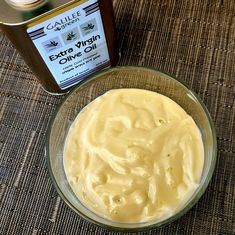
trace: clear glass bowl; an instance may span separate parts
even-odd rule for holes
[[[58,107],[50,122],[47,134],[46,149],[46,155],[50,176],[59,194],[66,204],[79,215],[91,222],[105,228],[118,231],[141,231],[161,226],[170,223],[183,215],[197,202],[204,192],[212,176],[215,165],[217,147],[215,130],[210,115],[201,100],[185,85],[181,82],[164,73],[149,68],[128,66],[126,67],[120,67],[112,68],[96,74],[79,84],[72,90]],[[188,114],[192,116],[201,132],[205,150],[203,174],[202,175],[200,185],[182,209],[169,218],[159,222],[154,221],[139,223],[121,223],[112,221],[101,217],[97,215],[84,206],[74,194],[67,181],[63,166],[63,149],[66,136],[70,126],[80,111],[89,103],[97,97],[114,88],[139,88],[157,92],[169,97],[179,104]]]

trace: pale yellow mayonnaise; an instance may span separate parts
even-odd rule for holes
[[[145,90],[137,89],[118,89],[110,91],[99,97],[85,107],[83,111],[79,114],[69,130],[64,149],[64,167],[69,184],[82,203],[99,215],[115,221],[134,222],[140,222],[154,220],[158,221],[170,216],[180,209],[197,187],[200,181],[204,160],[204,150],[200,133],[193,119],[177,104],[172,100],[162,95]]]

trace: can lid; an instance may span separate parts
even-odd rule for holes
[[[38,5],[46,2],[46,0],[4,0],[8,3],[13,6],[17,8],[23,9],[27,9],[37,7]]]
[[[61,7],[64,5],[68,4],[74,1],[68,0],[0,0],[0,28],[2,24],[3,25],[14,25],[23,24],[28,21],[35,18],[47,13],[49,11],[56,9],[57,7]]]

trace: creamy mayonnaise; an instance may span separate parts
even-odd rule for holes
[[[78,116],[72,125],[67,136],[64,149],[64,167],[68,181],[72,189],[81,201],[85,205],[97,214],[115,221],[136,222],[153,220],[161,220],[172,215],[183,205],[198,186],[202,172],[204,160],[204,150],[200,132],[194,121],[177,103],[165,96],[145,90],[137,89],[119,89],[111,90],[88,104]]]

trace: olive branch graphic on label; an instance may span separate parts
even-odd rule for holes
[[[68,40],[72,40],[76,35],[73,31],[69,33],[68,32],[67,39]]]
[[[82,28],[87,31],[88,30],[90,30],[94,28],[94,25],[91,23],[86,26]]]
[[[51,48],[52,47],[56,47],[58,44],[58,42],[52,41],[51,40],[49,44],[46,44],[46,47]]]

